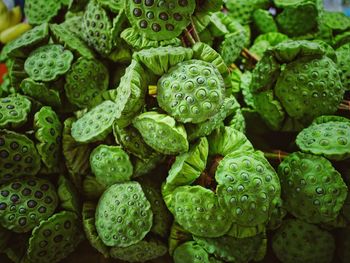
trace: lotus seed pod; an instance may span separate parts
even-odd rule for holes
[[[287,35],[277,32],[270,32],[268,33],[262,34],[257,37],[254,41],[254,43],[250,48],[249,50],[254,54],[258,55],[259,57],[263,57],[264,52],[270,47],[274,47],[280,43],[289,39]]]
[[[29,0],[25,2],[24,9],[25,16],[27,17],[29,23],[35,25],[39,25],[46,22],[50,22],[58,13],[61,7],[61,2],[59,1],[55,1],[35,0]]]
[[[95,176],[98,182],[106,186],[110,186],[117,183],[120,183],[129,181],[133,173],[133,167],[128,155],[122,148],[118,146],[114,146],[100,145],[93,150],[90,156],[90,161],[91,169]]]
[[[12,85],[12,91],[9,93],[16,93],[20,86],[20,84],[24,78],[26,78],[28,76],[24,69],[25,61],[24,59],[20,58],[16,58],[8,60],[6,64],[8,69],[8,74],[10,82],[11,87]]]
[[[208,254],[204,249],[204,248],[199,245],[195,242],[194,241],[190,241],[184,243],[175,249],[173,257],[175,263],[210,263]]]
[[[66,82],[64,88],[69,102],[81,108],[90,108],[97,105],[103,101],[102,94],[108,88],[109,78],[109,73],[106,67],[102,63],[97,60],[90,58],[81,57],[75,62],[74,62],[71,68],[66,75]]]
[[[339,213],[343,205],[347,195],[348,190],[340,174],[336,171],[328,160],[322,157],[297,152],[288,156],[280,165],[278,169],[279,175],[281,179],[282,189],[282,193],[286,209],[296,217],[309,223],[323,223],[331,221],[335,219]]]
[[[120,111],[118,105],[117,105],[111,101],[105,101],[100,104],[85,114],[79,119],[72,124],[71,133],[72,137],[78,142],[83,143],[87,143],[99,141],[104,140],[108,134],[112,131],[112,127],[113,123],[120,115]]]
[[[254,226],[267,223],[270,217],[271,212],[273,208],[273,200],[278,199],[280,194],[280,186],[278,176],[272,167],[260,152],[247,153],[241,152],[234,152],[227,155],[220,161],[215,174],[215,178],[218,184],[217,193],[220,206],[226,209],[230,215],[238,225],[247,226]]]
[[[28,116],[31,110],[32,105],[30,100],[26,97],[19,94],[14,94],[0,99],[0,129],[9,128],[15,128],[20,127],[27,122]]]
[[[36,146],[42,160],[46,167],[50,169],[58,166],[59,162],[61,145],[62,131],[62,125],[57,114],[50,107],[46,106],[40,109],[34,116],[34,123],[35,137],[39,142]]]
[[[253,14],[253,19],[255,26],[259,32],[260,33],[262,34],[270,32],[278,32],[278,30],[275,20],[274,22],[274,18],[270,12],[266,10],[261,9],[257,9]]]
[[[350,62],[349,57],[350,51],[350,44],[345,44],[336,50],[337,62],[337,64],[339,68],[342,72],[341,77],[343,85],[346,90],[350,90]]]
[[[183,125],[177,124],[173,118],[169,116],[152,111],[143,113],[138,116],[133,120],[133,124],[136,129],[140,132],[143,138],[148,145],[157,151],[161,153],[170,155],[172,154],[176,154],[188,151],[189,145],[187,139],[187,135]]]
[[[158,93],[157,99],[159,106],[172,116],[178,121],[186,123],[188,122],[199,123],[204,121],[217,113],[224,99],[224,81],[218,70],[211,64],[203,61],[195,60],[190,60],[178,64],[161,77],[158,82]]]
[[[322,16],[323,19],[325,24],[334,31],[344,31],[350,28],[350,22],[347,16],[341,12],[333,12],[325,11]]]
[[[140,184],[136,182],[125,182],[127,183],[116,184],[107,189],[103,194],[99,201],[96,211],[96,228],[99,235],[103,242],[108,246],[114,246],[124,248],[137,243],[142,240],[151,229],[153,220],[153,214],[151,209],[151,205],[144,194]]]
[[[5,130],[0,130],[0,144],[1,148],[0,153],[0,182],[6,181],[16,177],[32,175],[36,175],[40,169],[41,165],[41,159],[36,148],[35,147],[34,142],[24,135],[9,131]]]
[[[72,253],[79,244],[82,239],[82,232],[79,220],[75,213],[66,211],[62,211],[62,212],[55,214],[48,219],[43,221],[33,230],[32,235],[29,241],[29,245],[26,256],[29,262],[35,262],[42,263],[51,262],[55,263],[60,261]]]
[[[136,0],[134,1],[125,1],[125,11],[131,25],[139,32],[146,37],[152,40],[166,40],[174,38],[181,34],[181,32],[191,23],[191,16],[195,9],[197,3],[193,0],[184,0],[168,3],[162,2],[158,0],[148,0],[144,2]]]
[[[44,82],[56,80],[60,76],[66,73],[69,69],[73,60],[73,54],[69,50],[65,50],[63,46],[54,44],[50,44],[48,45],[42,46],[31,52],[29,56],[25,62],[24,68],[26,72],[33,80],[38,81],[44,81]]]
[[[46,219],[53,214],[58,204],[58,199],[55,188],[48,180],[36,178],[27,178],[15,179],[5,184],[0,187],[0,222],[2,226],[17,233],[24,233],[31,230],[42,221]]]
[[[281,228],[279,228],[273,237],[272,242],[272,247],[274,252],[278,259],[284,263],[303,263],[307,262],[314,263],[331,263],[335,247],[334,239],[331,234],[315,226],[296,219],[288,219],[283,224]]]
[[[317,155],[322,155],[329,159],[338,161],[346,159],[350,157],[350,120],[348,119],[345,121],[339,121],[335,120],[317,124],[318,123],[313,124],[299,133],[296,139],[296,143],[300,149],[304,152],[311,153]]]
[[[253,13],[257,9],[266,9],[269,5],[269,1],[265,0],[231,0],[226,2],[226,7],[228,8],[230,16],[234,17],[239,22],[243,24],[247,24],[251,22]]]
[[[58,185],[57,192],[60,202],[60,207],[64,210],[75,212],[77,214],[79,214],[81,209],[80,210],[81,206],[78,193],[74,186],[73,185],[65,176],[61,175],[60,174],[58,181]]]
[[[227,34],[226,33],[225,38],[221,45],[220,49],[220,53],[223,58],[225,62],[228,66],[234,63],[239,57],[243,48],[245,47],[245,43],[244,38],[245,40],[245,35],[243,31],[238,31],[233,33]]]
[[[122,260],[126,262],[145,262],[150,260],[155,259],[164,255],[167,253],[167,246],[161,242],[155,239],[150,239],[149,241],[143,240],[135,244],[128,247],[123,248],[117,247],[112,247],[110,253],[112,258]]]

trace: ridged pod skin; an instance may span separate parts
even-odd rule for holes
[[[173,258],[175,263],[210,263],[208,254],[203,247],[202,247],[195,242],[194,241],[190,241],[184,243],[176,248],[174,252]]]

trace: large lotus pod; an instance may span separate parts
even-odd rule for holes
[[[28,251],[27,249],[26,259],[30,262],[44,263],[49,262],[55,263],[60,261],[72,253],[79,244],[82,239],[82,231],[78,217],[75,213],[67,211],[62,211],[62,212],[55,214],[48,219],[43,221],[33,230],[32,235],[29,241]]]
[[[350,158],[350,119],[343,120],[332,120],[326,121],[322,123],[314,123],[310,126],[301,131],[298,135],[296,139],[296,143],[300,149],[304,152],[311,153],[317,155],[322,155],[329,159],[338,161]]]
[[[98,182],[95,176],[89,175],[87,175],[84,179],[82,183],[82,193],[85,199],[90,200],[98,200],[104,192],[106,190],[106,186]]]
[[[84,202],[82,210],[82,219],[85,235],[91,246],[95,248],[99,253],[103,254],[106,259],[110,256],[110,249],[103,242],[99,236],[96,229],[95,222],[95,218],[96,204],[92,202]]]
[[[36,175],[41,167],[41,159],[36,148],[35,147],[34,142],[24,135],[9,131],[5,130],[0,130],[0,144],[1,148],[0,153],[0,183],[4,180],[8,180],[12,178],[17,177],[24,175]]]
[[[189,147],[186,131],[182,124],[177,124],[175,120],[170,116],[153,111],[151,111],[139,115],[133,120],[133,124],[136,129],[141,133],[141,135],[147,144],[158,152],[169,155],[173,155],[184,152],[188,151]]]
[[[118,146],[114,146],[100,145],[93,150],[90,156],[90,161],[91,169],[95,176],[98,182],[106,186],[110,186],[114,184],[129,181],[133,173],[133,167],[128,155],[122,148]]]
[[[47,42],[49,35],[48,24],[46,23],[42,23],[42,24],[37,26],[26,32],[14,40],[8,43],[3,49],[1,53],[1,57],[24,57],[28,50],[29,49],[38,44]]]
[[[277,26],[272,15],[269,11],[261,9],[256,9],[253,14],[253,18],[254,24],[258,31],[262,34],[264,34],[270,32],[278,32]]]
[[[51,23],[50,28],[50,29],[54,38],[56,42],[64,46],[79,56],[82,56],[88,58],[92,58],[95,56],[94,54],[85,43],[85,42],[80,39],[76,34],[67,29],[66,29],[64,25],[52,24]]]
[[[121,110],[121,116],[117,118],[117,123],[122,129],[130,124],[131,124],[132,120],[141,110],[145,103],[145,99],[146,95],[148,78],[141,65],[136,60],[132,60],[131,64],[128,66],[124,75],[121,79],[118,88],[112,92],[116,92],[115,97],[115,101],[118,106]]]
[[[274,208],[273,201],[280,198],[280,185],[278,177],[276,173],[272,167],[260,152],[247,153],[241,152],[234,152],[227,155],[220,161],[215,174],[215,178],[218,184],[217,193],[220,206],[226,209],[236,224],[243,226],[254,226],[268,223],[272,209]]]
[[[202,247],[207,251],[207,253],[215,255],[216,258],[219,258],[228,262],[242,263],[249,262],[254,259],[263,241],[263,236],[259,235],[252,237],[240,239],[224,235],[226,236],[214,238],[208,238],[196,236],[193,236],[195,242]]]
[[[75,188],[72,183],[65,176],[61,175],[59,176],[57,192],[60,202],[60,207],[64,210],[75,212],[76,214],[80,214],[81,209],[81,206],[77,190]]]
[[[113,102],[108,100],[103,102],[85,114],[79,119],[72,124],[71,133],[72,137],[78,142],[83,143],[88,143],[92,142],[101,141],[105,139],[108,134],[112,131],[112,126],[115,119],[119,117],[120,113],[119,106]]]
[[[192,49],[182,47],[178,47],[166,46],[167,47],[162,47],[146,49],[140,51],[135,53],[134,57],[144,65],[156,75],[161,76],[169,71],[173,67],[180,63],[191,59],[193,55]]]
[[[209,63],[197,60],[190,60],[178,64],[161,77],[158,82],[158,94],[157,99],[159,106],[172,116],[177,120],[184,123],[190,122],[193,123],[199,123],[204,121],[214,115],[219,111],[220,107],[224,100],[225,92],[224,80],[223,79],[216,67]]]
[[[232,222],[232,218],[229,216],[228,211],[224,210],[219,204],[218,200],[215,193],[208,189],[206,189],[200,186],[180,186],[175,190],[173,199],[174,209],[174,218],[185,230],[190,232],[195,235],[207,237],[218,237],[223,235],[230,229]]]
[[[210,135],[208,139],[209,143],[209,155],[218,155],[225,156],[233,152],[253,152],[254,150],[252,145],[244,134],[232,128],[228,127],[224,127],[215,131]]]
[[[288,156],[280,165],[278,169],[279,175],[281,179],[282,189],[282,195],[285,202],[284,204],[287,210],[296,217],[310,223],[325,223],[334,220],[340,212],[346,198],[348,190],[340,174],[336,171],[328,160],[322,157],[297,152]]]
[[[184,0],[173,2],[162,2],[158,0],[147,0],[144,2],[140,0],[134,0],[132,1],[125,1],[125,6],[126,14],[132,26],[139,32],[147,38],[158,41],[163,40],[167,40],[178,37],[182,32],[191,22],[191,16],[194,12],[197,3],[193,0]]]
[[[149,240],[142,240],[139,242],[130,246],[121,248],[119,247],[115,247],[111,248],[110,253],[111,257],[115,259],[123,260],[125,262],[145,262],[162,256],[166,254],[168,250],[166,245],[156,239],[151,239]]]
[[[56,80],[60,76],[66,73],[70,68],[71,64],[73,60],[73,54],[69,50],[65,50],[63,46],[54,44],[49,44],[38,48],[31,53],[25,62],[24,68],[26,72],[33,80],[38,81],[42,81],[46,82]]]
[[[155,154],[154,150],[149,146],[146,144],[139,131],[131,125],[127,127],[123,128],[121,128],[115,123],[113,127],[113,132],[116,139],[116,142],[122,146],[124,150],[125,150],[140,159],[145,160],[149,159],[151,156]]]
[[[201,246],[195,242],[193,241],[189,241],[184,243],[175,249],[173,256],[174,263],[209,263],[212,261],[209,261],[209,256],[206,250]]]
[[[342,71],[341,78],[343,85],[346,90],[350,90],[350,58],[350,43],[349,43],[342,46],[336,50],[337,62],[337,64],[340,70]]]
[[[283,224],[281,228],[279,228],[273,237],[272,244],[273,251],[280,261],[284,263],[303,263],[307,262],[312,263],[330,263],[332,260],[335,247],[334,239],[332,235],[326,231],[323,230],[314,225],[309,224],[299,220],[293,219],[288,219]]]
[[[36,146],[39,153],[43,162],[47,168],[51,169],[58,166],[59,162],[61,146],[62,130],[62,125],[58,116],[50,107],[44,106],[35,114],[34,119],[34,124],[35,136],[39,143],[38,142]]]
[[[15,179],[5,184],[0,187],[0,222],[2,226],[17,233],[24,233],[29,231],[41,222],[53,214],[58,204],[58,199],[55,188],[48,180],[35,178],[27,178]]]
[[[226,6],[228,10],[228,14],[239,22],[243,24],[248,24],[251,22],[253,13],[257,9],[264,9],[268,8],[269,4],[270,1],[266,0],[228,0],[230,1],[226,1]]]
[[[27,122],[28,116],[31,110],[32,104],[30,100],[26,97],[19,94],[15,94],[7,96],[0,99],[0,129],[9,128],[16,128],[21,126]]]
[[[236,31],[238,32],[230,33],[225,35],[225,38],[221,45],[220,49],[220,53],[223,58],[225,62],[228,66],[234,63],[239,57],[243,48],[245,47],[245,36],[244,32],[240,31]]]
[[[57,1],[37,0],[29,0],[25,2],[24,11],[25,15],[28,20],[29,23],[33,25],[39,25],[46,22],[50,22],[58,13],[61,7],[61,1]]]
[[[116,184],[107,189],[101,197],[96,210],[96,229],[103,242],[108,246],[125,247],[135,244],[142,240],[151,229],[153,220],[153,214],[151,209],[151,205],[144,194],[140,184],[136,182],[125,182],[127,183]]]
[[[102,63],[95,59],[91,58],[80,57],[76,62],[74,62],[71,68],[66,75],[66,82],[64,88],[69,102],[81,108],[87,108],[95,106],[102,102],[102,93],[108,89],[109,79],[109,73],[106,67]]]

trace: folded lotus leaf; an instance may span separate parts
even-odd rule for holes
[[[58,180],[58,184],[57,193],[60,200],[60,207],[64,210],[75,212],[76,214],[80,214],[81,208],[80,210],[81,206],[79,196],[77,191],[70,180],[68,180],[65,176],[61,175],[60,175]]]
[[[58,13],[61,8],[61,1],[57,1],[37,0],[29,0],[25,2],[24,7],[24,11],[25,15],[27,18],[29,23],[33,25],[40,25],[46,22],[50,22]]]
[[[0,129],[9,128],[17,128],[23,126],[27,122],[32,105],[31,101],[26,97],[19,94],[15,94],[7,96],[0,99]]]
[[[267,10],[262,9],[258,9],[256,10],[255,10],[252,17],[253,19],[254,24],[258,31],[262,34],[270,32],[278,32],[278,29],[275,21],[274,18],[271,13]]]
[[[204,248],[195,242],[193,241],[189,241],[182,244],[178,247],[175,250],[173,256],[174,263],[210,263],[208,254],[204,249]]]

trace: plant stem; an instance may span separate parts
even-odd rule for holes
[[[242,52],[242,56],[251,61],[255,64],[261,59],[256,55],[250,52],[247,48],[243,48]]]
[[[272,152],[268,153],[270,152],[265,152],[264,155],[266,158],[273,160],[278,160],[280,162],[284,161],[282,160],[287,157],[289,153],[278,150]]]

